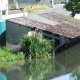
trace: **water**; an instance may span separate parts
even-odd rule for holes
[[[5,79],[10,80],[80,80],[80,50],[79,46],[80,48],[80,43],[79,43],[75,45],[70,48],[67,49],[62,52],[61,51],[58,55],[57,53],[54,60],[54,58],[50,59],[35,59],[31,61],[33,62],[26,61],[26,63],[22,65],[16,64],[13,65],[5,68],[2,66],[0,66],[0,80],[7,80]]]

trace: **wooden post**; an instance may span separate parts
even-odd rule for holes
[[[19,8],[17,0],[14,0],[14,9],[18,9]]]

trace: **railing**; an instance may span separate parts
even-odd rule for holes
[[[64,3],[69,1],[67,0],[53,0],[54,2],[54,4],[59,4]]]

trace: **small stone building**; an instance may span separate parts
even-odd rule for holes
[[[11,47],[15,49],[19,48],[20,46],[20,42],[19,42],[22,35],[25,34],[26,34],[31,31],[35,31],[39,32],[45,37],[47,37],[51,39],[52,41],[52,45],[54,46],[55,50],[56,50],[65,44],[70,42],[70,40],[75,39],[75,38],[80,36],[80,20],[75,19],[71,17],[67,16],[51,11],[43,11],[43,12],[36,14],[30,14],[27,16],[18,17],[9,19],[7,19],[6,32],[6,44]]]

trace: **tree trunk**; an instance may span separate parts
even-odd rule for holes
[[[52,7],[54,7],[54,0],[52,0]]]
[[[51,6],[54,7],[54,0],[50,0]]]
[[[19,8],[17,0],[14,0],[14,9],[18,9]]]

